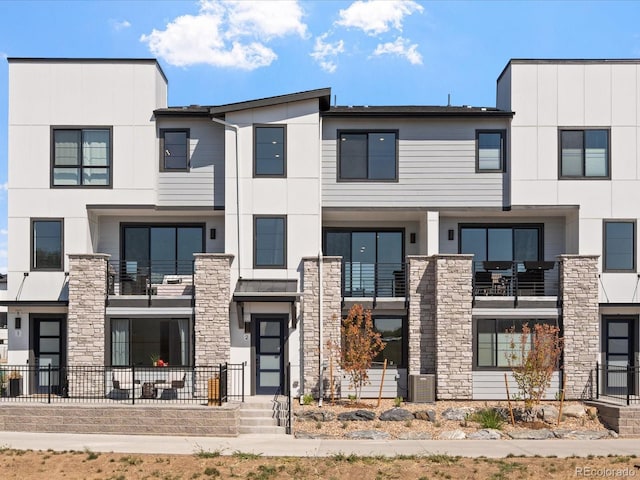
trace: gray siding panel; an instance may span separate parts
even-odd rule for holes
[[[385,375],[382,392],[382,398],[393,398],[400,397],[407,398],[407,373],[406,369],[392,368],[387,368]],[[382,376],[382,369],[370,369],[368,372],[369,380],[369,384],[363,386],[361,398],[378,398]],[[343,374],[341,381],[341,394],[342,398],[346,398],[350,395],[355,395],[355,390],[351,387],[349,377]]]
[[[159,128],[188,128],[190,132],[190,140],[189,144],[190,152],[190,170],[185,172],[158,172],[157,202],[158,206],[220,206],[224,206],[225,163],[224,128],[212,122],[200,120],[172,120],[165,122],[159,123]]]
[[[504,378],[504,374],[507,373],[509,388],[509,392],[512,398],[517,398],[519,394],[518,388],[511,372],[497,371],[473,371],[473,400],[506,400],[507,398]],[[557,394],[560,390],[560,376],[557,370],[553,375],[550,387],[546,390],[545,400],[551,400],[555,399]]]
[[[337,151],[335,139],[324,139],[323,144],[322,168],[323,182],[323,207],[342,206],[397,206],[401,207],[424,206],[460,206],[464,205],[487,206],[502,206],[503,174],[497,173],[483,173],[479,174],[475,172],[475,127],[465,132],[467,138],[443,140],[404,140],[401,128],[398,151],[399,163],[398,168],[399,178],[398,182],[337,182]]]

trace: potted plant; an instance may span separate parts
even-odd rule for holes
[[[9,392],[9,397],[15,397],[21,395],[21,383],[22,375],[18,370],[13,370],[8,374]]]

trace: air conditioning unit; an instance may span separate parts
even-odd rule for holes
[[[435,374],[422,374],[420,375],[409,375],[409,401],[415,403],[431,403],[435,402]]]

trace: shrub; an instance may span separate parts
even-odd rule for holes
[[[494,429],[501,430],[504,424],[504,420],[502,414],[498,411],[494,409],[490,408],[486,408],[476,412],[471,415],[470,420],[479,423],[483,428],[490,429]]]

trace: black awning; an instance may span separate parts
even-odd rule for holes
[[[240,279],[237,283],[233,296],[233,300],[237,302],[297,302],[301,296],[301,293],[297,291],[297,280],[246,280]]]
[[[8,300],[4,301],[0,300],[0,306],[15,307],[29,307],[33,306],[38,307],[53,307],[68,306],[68,300]]]

